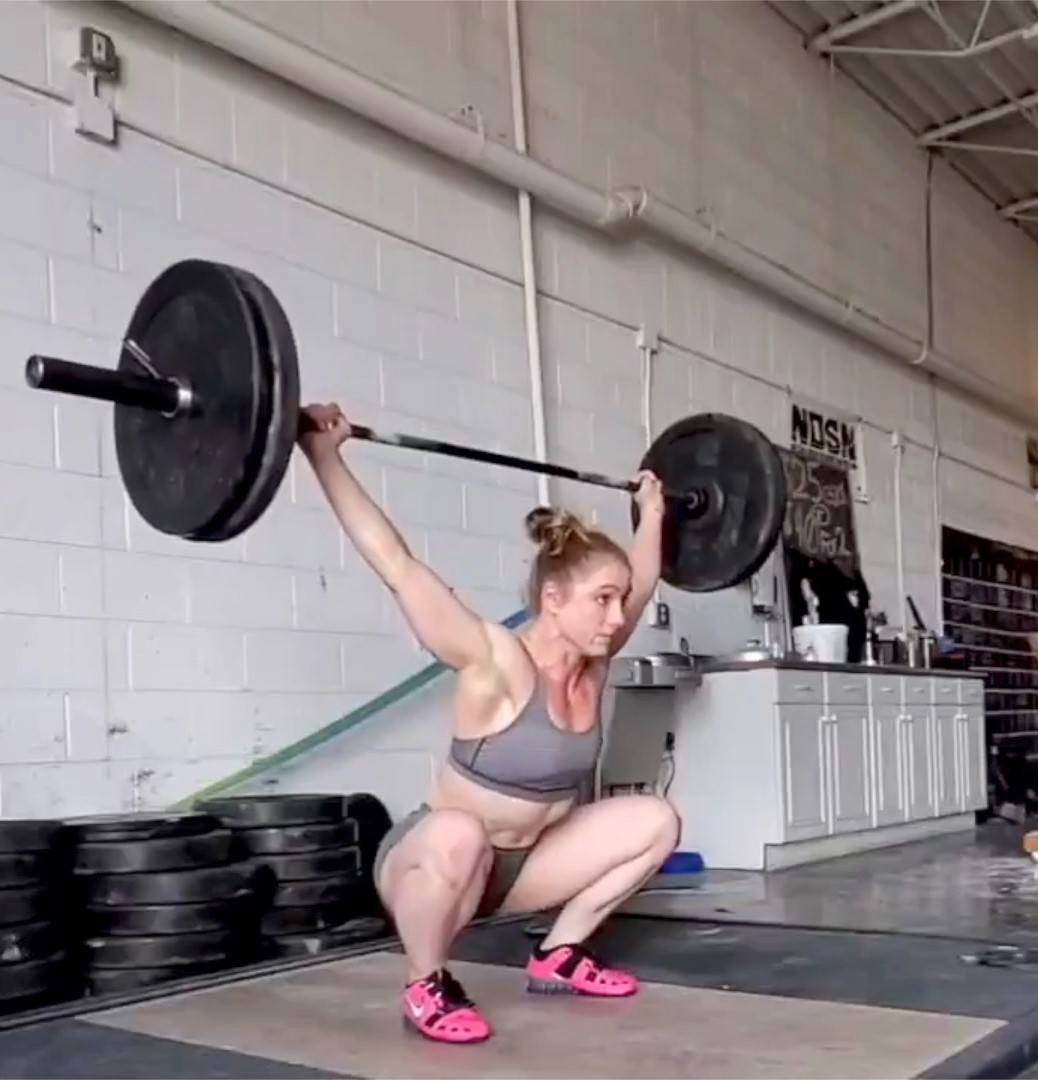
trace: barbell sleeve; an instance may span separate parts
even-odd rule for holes
[[[173,417],[190,405],[190,392],[175,380],[77,363],[35,354],[26,362],[26,379],[31,387],[145,409]]]

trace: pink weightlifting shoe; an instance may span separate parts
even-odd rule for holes
[[[628,973],[603,967],[588,949],[580,945],[562,945],[546,951],[536,948],[527,966],[528,981],[527,988],[529,992],[546,994],[559,993],[604,997],[625,997],[635,994],[639,988],[637,979]]]
[[[465,993],[461,985],[444,969],[429,977],[409,984],[403,990],[403,1009],[405,1022],[425,1037],[435,1041],[459,1044],[482,1042],[489,1038],[492,1029]]]

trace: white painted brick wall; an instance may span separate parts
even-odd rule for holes
[[[30,392],[21,371],[31,351],[109,365],[140,290],[168,263],[188,256],[232,260],[261,275],[285,304],[299,349],[304,398],[340,401],[358,421],[527,454],[534,448],[515,194],[111,5],[9,2],[0,51],[0,330],[8,350],[0,381],[0,814],[74,813],[166,804],[323,725],[427,663],[388,593],[342,537],[308,469],[297,456],[268,514],[242,538],[203,547],[154,532],[129,505],[117,475],[109,407]],[[803,51],[796,35],[763,4],[522,4],[531,152],[589,184],[646,183],[670,201],[913,336],[925,326],[922,226],[925,162],[893,119]],[[907,436],[903,481],[905,582],[927,617],[934,613],[934,442],[940,440],[940,515],[947,523],[1037,547],[1021,431],[864,347],[793,314],[696,261],[644,241],[607,240],[536,206],[534,217],[549,454],[565,463],[630,475],[645,448],[637,327],[646,320],[663,335],[652,369],[653,432],[694,410],[732,411],[786,442],[790,393],[862,414],[870,502],[855,507],[864,566],[879,607],[897,613],[891,430]],[[248,6],[248,15],[449,115],[476,108],[491,138],[510,141],[511,121],[504,5],[442,2],[333,5],[305,1]],[[349,462],[410,543],[483,616],[498,619],[518,608],[531,552],[520,523],[537,498],[533,476],[374,445],[348,446]],[[937,345],[1033,401],[1035,249],[939,162],[935,175]],[[418,798],[446,731],[449,682],[280,778],[284,787],[329,783],[381,793],[398,814]],[[77,137],[59,96],[69,89],[68,33],[86,21],[114,34],[125,77],[112,96],[123,124],[116,148]],[[676,627],[696,648],[730,648],[756,633],[745,589],[702,598],[666,588]],[[598,488],[552,481],[552,494],[623,538],[630,531],[626,499]],[[635,643],[666,648],[669,636],[643,630]]]

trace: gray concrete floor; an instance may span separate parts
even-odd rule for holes
[[[700,885],[680,890],[646,891],[624,906],[625,913],[666,918],[758,923],[790,927],[900,933],[1038,946],[1038,865],[1023,855],[1020,842],[1024,828],[995,820],[972,831],[767,874],[730,871],[707,872]]]
[[[650,891],[628,906],[628,914],[613,918],[593,942],[612,961],[635,969],[652,984],[701,993],[713,1008],[717,991],[739,1000],[798,1001],[870,1010],[893,1010],[972,1023],[988,1020],[990,1028],[926,1073],[935,1076],[1032,1076],[1038,1080],[1038,905],[1038,882],[1033,865],[1020,851],[1021,828],[996,821],[969,833],[770,874],[706,874],[692,889]],[[221,1040],[218,1015],[206,1046],[169,1037],[160,1003],[148,1011],[156,1020],[156,1030],[135,1032],[105,1027],[87,1017],[0,1033],[0,1077],[224,1077],[334,1075],[390,1075],[370,1057],[348,1054],[321,1062],[281,1059],[273,1046]],[[497,986],[497,975],[525,963],[531,943],[526,922],[471,928],[456,944],[458,965],[476,965]],[[1008,967],[973,963],[994,945],[1013,945],[1023,950]],[[723,1060],[709,1060],[710,1075],[724,1073]],[[745,1056],[739,1064],[747,1076],[757,1075]],[[522,976],[515,970],[501,983],[504,988]]]

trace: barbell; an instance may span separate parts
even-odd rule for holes
[[[192,259],[169,265],[146,289],[131,316],[115,370],[34,354],[26,363],[26,380],[33,387],[114,403],[114,437],[119,470],[132,504],[145,522],[159,531],[193,541],[220,542],[234,538],[255,523],[269,507],[285,475],[301,423],[299,367],[294,337],[284,310],[269,288],[251,272],[221,263]],[[785,514],[786,490],[782,462],[773,444],[753,424],[724,414],[702,413],[675,421],[656,438],[639,464],[661,478],[665,500],[661,577],[670,584],[689,591],[715,591],[743,581],[758,569],[777,542]],[[636,481],[409,434],[383,433],[351,421],[352,438],[544,474],[633,493]],[[638,528],[638,507],[632,499],[632,525]]]

